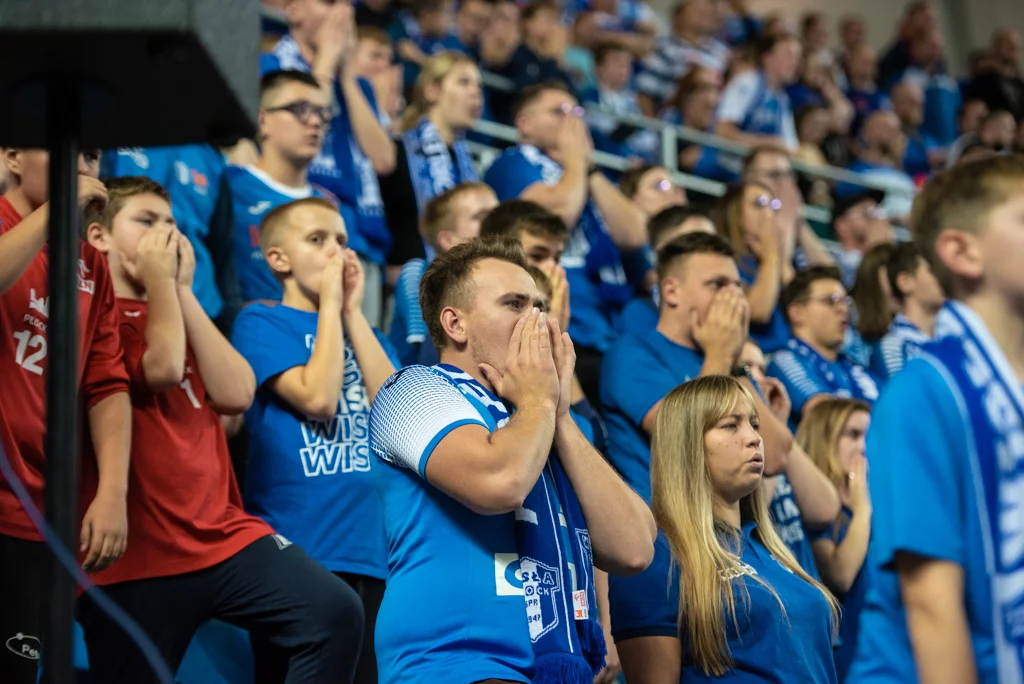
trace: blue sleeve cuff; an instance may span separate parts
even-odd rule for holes
[[[465,425],[475,424],[487,428],[481,420],[463,419],[451,423],[440,430],[437,433],[424,449],[419,460],[418,469],[419,475],[425,480],[427,479],[425,473],[427,462],[438,444],[449,434],[454,430]]]

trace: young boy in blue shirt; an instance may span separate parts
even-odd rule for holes
[[[959,682],[987,684],[1024,682],[1024,635],[1018,627],[1022,603],[1019,575],[1024,566],[1020,532],[1024,527],[1020,490],[1024,435],[1024,318],[1020,305],[1024,282],[1020,261],[1024,228],[1024,156],[996,156],[956,166],[930,180],[916,200],[912,220],[914,238],[949,298],[936,323],[936,337],[888,384],[874,411],[867,444],[873,504],[872,538],[867,558],[871,584],[862,617],[858,654],[847,681],[855,684]]]
[[[269,269],[282,285],[284,295],[278,304],[255,303],[245,308],[236,320],[233,342],[254,369],[257,385],[256,400],[244,417],[252,438],[244,495],[247,511],[258,515],[355,588],[362,598],[367,629],[355,682],[376,682],[373,631],[387,572],[387,551],[380,500],[373,486],[368,439],[369,410],[379,387],[397,366],[389,342],[370,326],[360,307],[364,284],[361,267],[355,253],[347,247],[346,227],[332,202],[321,198],[304,198],[273,209],[262,221],[258,238]],[[275,653],[261,644],[256,650],[257,669],[274,666]]]
[[[329,100],[322,92],[313,76],[300,70],[269,72],[261,79],[259,128],[261,148],[257,164],[244,166],[229,166],[226,173],[233,204],[235,259],[243,303],[261,300],[276,301],[282,297],[281,285],[267,266],[260,246],[259,227],[263,219],[271,209],[294,200],[312,197],[334,197],[321,187],[313,185],[309,179],[310,165],[320,152],[331,118]]]
[[[434,254],[445,253],[455,246],[479,236],[482,221],[498,204],[495,194],[489,186],[476,182],[465,182],[455,186],[428,201],[420,221],[420,232],[425,242],[431,246]],[[431,346],[419,304],[419,285],[428,263],[426,259],[414,258],[403,265],[395,285],[394,313],[388,336],[397,351],[402,366],[420,362],[422,353],[436,358],[436,350],[424,349]]]
[[[841,280],[841,273],[834,267],[814,267],[798,273],[782,291],[779,305],[793,334],[785,348],[775,353],[768,367],[768,374],[782,381],[792,402],[791,430],[795,431],[801,416],[816,401],[829,395],[858,398],[871,403],[878,397],[877,384],[866,368],[849,360],[839,352],[849,326],[849,307],[851,300]]]

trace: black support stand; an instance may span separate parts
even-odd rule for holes
[[[78,327],[79,278],[94,280],[79,264],[78,165],[80,124],[79,87],[72,79],[53,78],[47,85],[47,132],[49,155],[49,283],[48,352],[46,377],[47,407],[45,511],[47,518],[61,544],[73,551],[79,548],[77,528],[77,457],[79,444],[77,380],[79,376]],[[73,627],[76,584],[53,557],[50,566],[46,627],[43,640],[43,684],[66,684],[75,681],[73,665]]]

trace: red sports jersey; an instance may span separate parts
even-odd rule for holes
[[[147,303],[120,297],[117,301],[121,323],[120,331],[132,394],[132,449],[127,504],[129,527],[127,549],[123,557],[107,569],[91,577],[98,585],[179,574],[204,569],[227,559],[256,540],[273,533],[273,529],[263,521],[244,512],[220,418],[207,402],[206,392],[191,349],[187,350],[184,380],[179,387],[156,395],[147,388],[143,370]],[[94,485],[94,477],[85,478]]]
[[[45,245],[15,284],[0,297],[0,417],[0,442],[14,471],[41,509],[45,469],[44,446],[45,429],[45,386],[44,371],[47,367],[49,298],[48,289],[49,255]],[[128,391],[128,380],[123,363],[112,282],[104,256],[89,245],[82,242],[78,270],[79,312],[79,378],[81,399],[86,410],[112,394]],[[28,540],[42,541],[6,480],[0,476],[0,534]],[[0,234],[12,229],[22,219],[6,198],[0,197]],[[93,457],[90,449],[86,449],[84,462]]]

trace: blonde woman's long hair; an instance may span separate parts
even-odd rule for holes
[[[428,101],[427,96],[427,90],[432,85],[440,87],[445,78],[458,66],[464,64],[477,65],[469,56],[459,52],[447,51],[432,56],[423,67],[414,85],[410,100],[401,117],[401,131],[405,132],[414,128],[422,117],[426,115],[435,103]]]
[[[724,676],[734,664],[728,647],[726,612],[738,631],[735,593],[732,580],[743,575],[738,554],[740,539],[735,529],[715,515],[713,487],[705,449],[705,435],[738,404],[756,405],[749,391],[735,379],[723,376],[705,376],[685,383],[668,394],[658,414],[652,444],[652,509],[659,527],[667,537],[674,563],[679,566],[679,629],[684,641],[684,658],[710,676]],[[838,604],[828,590],[805,572],[775,530],[763,487],[758,486],[740,501],[741,516],[756,523],[760,541],[783,566],[822,592],[832,609],[833,625],[837,624]],[[784,615],[785,607],[772,587],[755,575],[747,578],[763,585],[777,599]],[[750,602],[746,586],[741,585],[744,604]]]
[[[850,398],[831,397],[818,402],[803,416],[795,437],[797,442],[809,456],[815,464],[839,490],[846,485],[847,475],[839,462],[837,451],[838,443],[846,423],[853,414],[859,411],[870,412],[869,406],[863,401]]]

